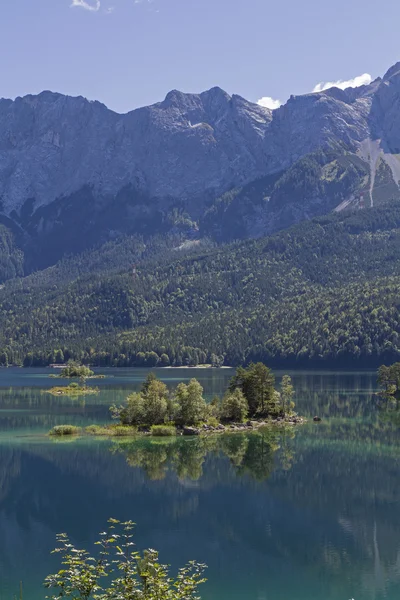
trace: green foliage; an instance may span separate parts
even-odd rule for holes
[[[289,413],[294,409],[295,405],[293,401],[294,393],[294,389],[292,383],[291,377],[285,374],[282,379],[281,385],[280,400],[282,408],[284,414]]]
[[[219,423],[220,425],[220,421],[217,417],[213,416],[209,416],[207,420],[207,425],[211,426],[212,427],[218,427]]]
[[[112,411],[115,413],[115,417],[120,419],[122,424],[135,425],[145,425],[149,426],[162,424],[168,419],[169,399],[168,390],[166,385],[155,377],[153,373],[151,373],[142,387],[141,393],[135,392],[128,396],[126,406],[119,409],[112,407]]]
[[[49,435],[54,436],[60,436],[77,435],[79,434],[81,430],[79,427],[71,425],[57,425],[59,426],[54,426],[49,433]]]
[[[74,361],[69,361],[68,365],[60,371],[60,377],[67,378],[80,378],[84,379],[90,377],[94,375],[93,371],[87,367],[79,364]]]
[[[100,390],[97,388],[89,387],[85,386],[81,386],[77,383],[73,382],[66,386],[56,386],[44,391],[56,396],[64,395],[62,396],[70,396],[74,397],[78,396],[98,394]]]
[[[212,399],[210,403],[208,404],[207,409],[208,417],[209,417],[208,421],[210,421],[210,419],[214,419],[218,422],[219,422],[221,415],[221,399],[216,394]]]
[[[0,225],[0,284],[10,279],[23,276],[24,270],[24,253],[17,247],[14,234],[7,228],[4,225]]]
[[[210,404],[207,404],[203,396],[203,388],[197,379],[192,378],[188,384],[180,383],[174,392],[169,395],[166,385],[157,379],[153,372],[148,376],[139,393],[135,392],[128,396],[126,405],[121,407],[112,406],[110,409],[114,418],[119,419],[122,425],[137,425],[151,427],[151,433],[165,431],[169,435],[172,428],[167,424],[173,422],[180,426],[196,425],[204,421],[217,426],[221,419],[227,421],[244,422],[249,415],[254,418],[281,415],[291,411],[294,406],[292,399],[294,393],[290,377],[285,376],[282,385],[282,396],[274,388],[275,379],[271,370],[262,363],[252,364],[247,368],[239,367],[231,381],[228,391],[221,402],[218,397],[214,397]]]
[[[112,414],[113,418],[118,418],[124,426],[129,424],[140,425],[145,424],[145,407],[143,394],[135,392],[128,396],[126,405],[122,407],[111,406],[110,410]]]
[[[207,407],[205,399],[203,397],[203,389],[200,383],[195,379],[191,379],[189,384],[180,383],[177,388],[175,394],[175,399],[178,409],[177,408],[176,421],[181,425],[193,425],[197,424],[205,419],[207,414]]]
[[[378,370],[378,382],[380,386],[384,389],[385,393],[391,395],[397,395],[400,391],[400,362],[397,362],[388,367],[383,364]]]
[[[62,567],[56,574],[48,576],[45,581],[46,588],[55,590],[55,594],[49,597],[52,600],[69,597],[85,600],[92,598],[99,600],[200,600],[197,589],[206,580],[202,577],[206,566],[192,561],[185,567],[180,569],[176,578],[171,578],[167,566],[160,564],[158,552],[150,549],[141,553],[135,550],[132,533],[133,523],[129,521],[122,523],[114,519],[110,519],[109,531],[102,533],[97,546],[100,550],[96,556],[91,556],[88,551],[75,548],[65,533],[57,536],[59,545],[54,552],[61,556]]]
[[[276,398],[274,386],[275,380],[273,373],[267,366],[262,363],[251,364],[247,368],[239,367],[236,371],[236,373],[231,382],[230,387],[231,394],[238,389],[241,391],[248,404],[248,412],[251,417],[260,416],[265,416],[276,413]]]
[[[117,261],[107,261],[109,246],[95,250],[89,258],[94,272],[88,275],[83,255],[63,262],[53,269],[5,285],[0,294],[0,364],[47,365],[62,353],[66,362],[70,359],[98,366],[130,366],[212,364],[238,365],[261,361],[272,365],[375,365],[400,360],[400,320],[398,306],[400,251],[400,207],[395,204],[372,209],[347,212],[321,217],[268,237],[217,248],[202,247],[190,254],[170,253],[164,258],[143,260],[134,281],[129,267],[117,267]]]
[[[133,436],[137,434],[137,427],[133,426],[113,424],[111,425],[106,425],[102,426],[96,425],[91,425],[85,428],[85,433],[91,435],[113,437],[129,437]]]
[[[176,429],[174,426],[168,425],[152,425],[151,428],[151,434],[156,437],[166,437],[175,436],[176,434]]]
[[[223,399],[221,409],[221,418],[225,421],[233,421],[239,423],[243,422],[248,418],[249,406],[247,400],[241,389],[237,388],[233,391],[226,394]]]
[[[151,425],[156,425],[164,423],[168,418],[168,390],[166,384],[157,379],[153,379],[145,388],[142,393],[144,400],[144,419],[146,424]]]

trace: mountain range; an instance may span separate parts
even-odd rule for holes
[[[335,88],[289,99],[285,105],[273,111],[215,88],[198,95],[171,91],[163,102],[119,116],[98,103],[47,92],[34,96],[0,101],[0,364],[44,365],[73,358],[96,365],[138,366],[216,364],[236,365],[259,359],[269,364],[369,366],[400,359],[400,107],[400,66],[398,62],[382,77],[365,86],[343,90]]]
[[[217,88],[198,94],[185,94],[175,90],[168,93],[164,101],[121,115],[106,108],[103,104],[50,92],[0,102],[0,221],[12,232],[17,245],[24,253],[24,273],[51,265],[66,254],[75,253],[126,234],[164,235],[174,231],[189,239],[207,237],[219,242],[265,235],[302,220],[344,208],[374,206],[393,199],[400,200],[400,63],[396,63],[384,76],[365,86],[343,90],[336,88],[300,96],[291,96],[285,105],[273,111]]]

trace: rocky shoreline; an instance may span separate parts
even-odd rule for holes
[[[272,425],[277,426],[289,425],[290,426],[305,424],[306,419],[297,415],[289,417],[273,419],[262,421],[258,421],[252,420],[245,423],[231,423],[225,425],[221,423],[215,427],[204,423],[201,427],[185,427],[180,430],[177,430],[177,435],[192,436],[215,433],[228,433],[237,432],[252,431]]]
[[[297,415],[289,417],[258,421],[252,420],[245,423],[230,423],[225,425],[221,423],[216,426],[205,424],[197,427],[193,426],[177,427],[171,426],[166,428],[171,429],[170,437],[179,436],[195,436],[217,434],[255,431],[263,427],[290,426],[301,425],[307,422],[306,419]],[[145,427],[134,429],[130,426],[119,425],[115,426],[102,426],[92,425],[85,428],[74,427],[70,425],[63,425],[53,428],[49,433],[50,436],[74,435],[81,436],[87,435],[91,436],[118,437],[158,437],[149,427]]]

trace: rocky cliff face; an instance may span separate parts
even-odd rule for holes
[[[34,209],[76,192],[85,186],[93,187],[97,196],[108,199],[130,184],[151,197],[189,198],[207,193],[219,193],[232,185],[238,185],[253,177],[263,174],[265,167],[263,148],[265,134],[272,117],[269,110],[250,103],[237,96],[230,97],[218,87],[199,95],[192,95],[171,91],[163,102],[122,115],[112,112],[100,103],[44,92],[38,96],[29,96],[12,101],[2,100],[0,104],[0,195],[5,213],[18,212],[28,199],[34,199]]]
[[[291,189],[287,182],[276,191],[272,189],[264,190],[264,205],[255,207],[250,199],[250,211],[243,215],[244,235],[259,234],[280,226],[279,212],[283,210],[289,216],[285,223],[353,202],[352,194],[359,188],[372,196],[376,169],[382,161],[389,166],[391,193],[399,187],[400,167],[396,154],[400,153],[400,62],[370,85],[344,91],[333,88],[323,92],[290,98],[284,106],[273,112],[235,95],[231,97],[218,87],[200,94],[184,94],[175,90],[170,92],[162,102],[120,116],[99,103],[48,92],[0,102],[0,208],[3,222],[12,223],[31,237],[53,234],[58,237],[62,227],[78,225],[79,232],[104,231],[150,230],[153,222],[163,223],[170,207],[178,205],[199,221],[214,200],[229,190],[246,188],[250,182],[288,171],[310,153],[328,149],[361,159],[364,166],[354,165],[359,177],[358,183],[335,191],[327,203],[325,184],[312,189],[308,181],[303,193],[296,192],[296,207],[288,211],[287,204],[291,202]],[[324,162],[318,177],[331,182],[333,171],[341,176],[341,169]],[[295,171],[295,178],[302,180],[301,167]]]

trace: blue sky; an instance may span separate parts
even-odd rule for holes
[[[230,93],[237,93],[253,101],[266,97],[285,101],[289,95],[309,92],[320,82],[352,79],[365,73],[375,78],[400,59],[398,31],[400,19],[400,2],[368,0],[288,0],[281,2],[262,0],[14,0],[2,1],[0,23],[0,97],[10,97],[39,92],[45,89],[97,99],[119,112],[161,100],[171,88],[196,92],[218,85]]]

